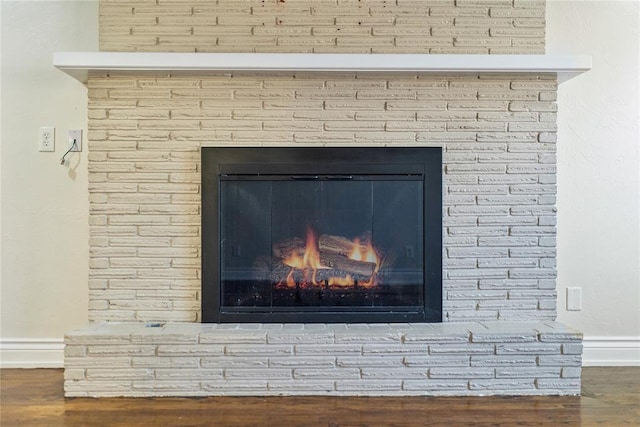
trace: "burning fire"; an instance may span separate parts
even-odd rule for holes
[[[376,268],[379,263],[379,259],[378,255],[372,245],[371,242],[367,242],[365,251],[363,253],[361,245],[359,238],[355,238],[353,242],[353,250],[348,254],[349,259],[366,262],[376,263]]]
[[[333,288],[337,288],[348,287],[354,286],[355,283],[353,279],[350,274],[347,274],[345,278],[337,277],[331,277],[328,282],[329,287]]]
[[[294,251],[282,262],[292,268],[287,276],[286,281],[286,287],[294,288],[296,284],[293,276],[295,269],[303,271],[303,282],[300,284],[304,287],[311,285],[320,286],[316,279],[317,269],[328,268],[323,266],[320,261],[320,254],[317,245],[317,240],[315,234],[311,228],[307,228],[306,244],[304,252],[302,256]]]
[[[282,263],[290,268],[286,277],[278,282],[276,288],[294,288],[298,285],[302,288],[317,287],[328,287],[334,289],[348,288],[357,286],[363,288],[372,288],[378,284],[377,274],[381,263],[381,258],[372,243],[370,238],[366,238],[363,245],[358,237],[350,240],[333,236],[327,238],[339,241],[338,249],[330,246],[329,254],[324,255],[319,246],[318,238],[310,226],[307,230],[304,250],[298,249],[293,249],[282,259]],[[353,278],[355,274],[345,271],[350,268],[359,271],[365,270],[369,272],[367,280]],[[325,271],[338,270],[343,271],[342,275],[318,277],[323,270]],[[302,274],[302,279],[296,280],[296,271],[299,278]],[[341,257],[350,261],[342,261]]]

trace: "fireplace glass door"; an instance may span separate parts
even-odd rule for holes
[[[362,164],[358,167],[296,163],[286,164],[274,162],[268,165],[218,163],[216,174],[216,233],[204,234],[212,226],[203,227],[203,248],[216,235],[214,257],[208,260],[217,264],[215,282],[215,321],[280,322],[411,321],[424,320],[427,294],[425,287],[429,260],[424,251],[430,250],[425,240],[434,239],[440,252],[440,229],[425,231],[425,179],[425,172],[422,164],[404,168]]]

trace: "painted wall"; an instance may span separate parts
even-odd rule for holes
[[[640,334],[640,167],[639,100],[640,4],[636,1],[551,1],[547,5],[547,54],[583,53],[593,55],[593,70],[559,86],[558,174],[558,266],[559,320],[584,331],[586,338],[607,337],[634,337],[637,345]],[[583,291],[583,311],[565,312],[565,287],[581,287]]]
[[[68,164],[60,166],[60,158],[66,149],[68,128],[87,129],[86,87],[52,67],[52,52],[59,50],[97,50],[97,1],[1,1],[2,58],[1,71],[2,132],[2,179],[1,183],[2,211],[2,272],[0,312],[3,363],[7,347],[14,345],[46,345],[49,339],[60,340],[64,332],[87,323],[88,225],[87,174],[87,150],[71,156]],[[56,126],[55,152],[37,152],[37,141],[39,126]]]
[[[87,295],[88,233],[86,151],[72,159],[71,167],[59,165],[67,129],[86,127],[86,90],[81,84],[51,67],[51,52],[59,50],[97,50],[97,1],[1,1],[2,38],[1,95],[2,102],[1,157],[1,233],[0,333],[2,364],[6,362],[12,344],[23,361],[33,339],[36,343],[59,342],[66,331],[83,325],[87,318]],[[594,70],[560,86],[559,141],[559,320],[584,330],[588,347],[590,337],[632,337],[637,345],[640,334],[640,169],[638,122],[638,2],[571,2],[551,0],[547,6],[547,53],[586,53],[594,56]],[[35,146],[39,126],[56,125],[56,153],[38,153]],[[568,286],[581,286],[584,292],[583,311],[564,312],[564,290]]]

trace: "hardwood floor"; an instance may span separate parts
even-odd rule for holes
[[[517,397],[431,398],[427,397],[395,398],[280,397],[260,398],[249,397],[175,398],[76,398],[64,399],[63,394],[63,371],[59,369],[16,370],[0,370],[0,423],[1,427],[38,425],[49,426],[324,426],[393,426],[530,425],[600,425],[605,426],[640,425],[640,368],[583,368],[583,395],[579,397]]]

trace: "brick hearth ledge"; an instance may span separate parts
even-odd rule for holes
[[[501,322],[422,324],[262,324],[138,323],[94,323],[83,329],[70,332],[65,338],[65,396],[122,396],[323,395],[579,395],[583,334],[557,322]]]

